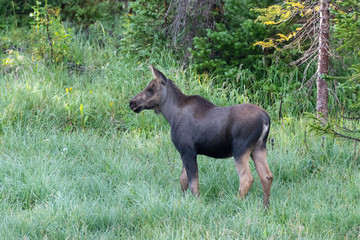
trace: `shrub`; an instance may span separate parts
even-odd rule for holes
[[[71,56],[69,49],[69,45],[71,38],[71,29],[66,29],[62,23],[59,15],[60,9],[58,8],[53,8],[48,5],[41,6],[41,2],[37,2],[33,8],[34,12],[29,15],[35,19],[31,23],[32,27],[31,42],[34,42],[34,53],[33,58],[37,59],[40,58],[54,62],[61,62],[69,60]]]
[[[163,46],[166,41],[163,29],[163,22],[162,18],[163,14],[163,7],[162,3],[158,1],[153,1],[140,0],[129,3],[129,7],[133,13],[125,14],[123,20],[124,24],[123,25],[124,30],[122,34],[123,36],[121,41],[122,51],[125,52],[130,51],[140,53],[140,55],[145,53],[150,49],[155,49],[160,46]]]
[[[260,24],[254,22],[256,16],[250,10],[250,9],[259,5],[253,1],[249,0],[242,2],[231,0],[225,1],[224,10],[224,21],[216,24],[215,30],[208,29],[207,32],[206,37],[198,37],[194,39],[193,49],[190,49],[193,61],[199,71],[213,71],[216,69],[222,73],[228,78],[236,78],[240,64],[247,68],[253,64],[254,60],[261,58],[261,50],[253,46],[257,39],[266,38],[267,33],[265,27]]]

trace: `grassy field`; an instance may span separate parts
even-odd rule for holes
[[[233,159],[217,160],[199,156],[200,191],[202,196],[199,201],[189,193],[183,195],[180,189],[179,178],[182,166],[180,158],[170,140],[169,127],[163,117],[147,111],[136,116],[128,107],[129,99],[147,85],[151,77],[147,64],[132,56],[119,56],[106,49],[98,52],[85,43],[79,45],[77,54],[83,53],[84,67],[75,70],[66,65],[52,65],[31,61],[29,56],[10,54],[6,56],[11,63],[2,65],[0,79],[0,152],[0,239],[360,239],[360,163],[353,143],[315,135],[309,131],[304,119],[289,116],[280,121],[276,120],[277,106],[264,106],[273,118],[268,147],[268,161],[274,176],[270,208],[265,212],[262,207],[262,192],[259,179],[252,163],[251,168],[255,181],[246,198],[241,200],[237,197],[238,179]],[[249,100],[244,89],[217,88],[212,85],[213,76],[196,74],[189,68],[184,71],[171,55],[153,56],[148,52],[149,59],[169,77],[174,80],[186,94],[201,94],[218,105],[229,105]]]
[[[178,154],[171,143],[167,126],[145,135],[140,128],[129,131],[109,131],[101,134],[93,131],[67,133],[63,131],[28,127],[16,127],[6,128],[1,137],[1,189],[0,210],[2,218],[0,225],[0,235],[2,239],[134,239],[285,239],[293,238],[310,239],[355,239],[359,237],[360,217],[359,201],[360,197],[360,175],[358,165],[353,158],[353,147],[345,143],[309,135],[305,144],[302,122],[298,120],[292,124],[274,124],[271,136],[274,140],[274,146],[269,145],[269,162],[275,178],[272,190],[271,207],[266,213],[262,208],[262,193],[260,183],[252,163],[251,168],[256,181],[244,201],[237,198],[238,179],[232,159],[216,160],[204,157],[199,157],[201,199],[197,200],[190,194],[182,195],[179,184],[179,177],[182,166]]]

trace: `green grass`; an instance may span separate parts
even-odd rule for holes
[[[232,159],[216,160],[199,156],[201,200],[197,200],[190,194],[182,195],[178,181],[182,165],[178,155],[170,140],[168,128],[159,129],[148,135],[137,129],[130,131],[109,131],[102,134],[92,131],[68,133],[64,131],[17,127],[6,128],[2,137],[0,174],[1,186],[0,210],[1,214],[0,233],[3,239],[38,238],[61,239],[73,238],[102,239],[131,238],[136,239],[199,239],[269,238],[278,239],[300,238],[307,239],[355,239],[359,236],[360,210],[357,203],[360,198],[360,179],[359,166],[352,157],[352,146],[326,138],[322,149],[320,137],[308,136],[308,149],[304,146],[302,133],[291,135],[289,125],[274,124],[271,136],[274,140],[274,149],[269,145],[269,162],[275,178],[272,190],[271,207],[266,213],[262,208],[262,193],[259,180],[252,163],[251,168],[256,181],[244,201],[237,198],[238,179]],[[296,131],[304,130],[303,122],[294,122]]]
[[[264,106],[273,118],[268,147],[268,161],[274,176],[270,208],[265,212],[262,207],[262,192],[259,179],[252,162],[251,167],[255,181],[248,195],[242,201],[237,197],[238,179],[233,159],[216,160],[202,156],[198,158],[199,166],[201,199],[196,199],[189,193],[183,195],[180,189],[179,178],[182,166],[180,158],[170,139],[170,129],[164,118],[149,111],[136,115],[128,107],[129,99],[146,86],[152,77],[146,63],[138,60],[143,56],[124,55],[119,56],[108,45],[103,49],[92,46],[87,40],[77,41],[74,54],[85,67],[85,71],[73,71],[64,64],[53,65],[31,60],[31,56],[27,51],[2,55],[2,59],[12,58],[13,62],[1,65],[0,86],[0,239],[299,239],[358,239],[360,232],[360,162],[354,155],[354,147],[352,143],[315,135],[309,132],[305,120],[287,116],[283,121],[276,121],[277,106]],[[160,54],[148,52],[149,62],[154,63],[186,93],[203,95],[218,105],[229,105],[246,101],[252,97],[240,89],[219,88],[212,84],[217,76],[197,75],[190,67],[183,71],[172,55],[164,51]]]

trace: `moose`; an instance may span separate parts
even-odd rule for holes
[[[165,77],[163,73],[149,64],[154,79],[148,85],[144,90],[131,99],[129,106],[135,113],[139,113],[143,110],[150,109],[162,114],[171,126],[171,139],[182,159],[183,166],[180,178],[180,185],[184,193],[189,187],[193,195],[199,196],[199,180],[197,160],[198,154],[216,158],[227,158],[233,156],[239,178],[239,194],[242,199],[248,192],[254,180],[249,165],[249,159],[252,158],[257,172],[260,177],[263,193],[263,204],[265,208],[269,205],[270,191],[273,179],[273,175],[268,167],[266,145],[270,127],[270,118],[266,111],[260,107],[249,103],[222,107],[218,107],[199,95],[184,95],[173,81]]]

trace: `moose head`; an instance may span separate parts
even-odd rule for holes
[[[153,109],[157,113],[161,112],[159,108],[165,99],[167,95],[166,88],[169,81],[162,73],[151,65],[148,65],[151,71],[154,79],[150,82],[146,88],[130,100],[130,107],[134,112],[139,113],[143,110],[148,109]]]

